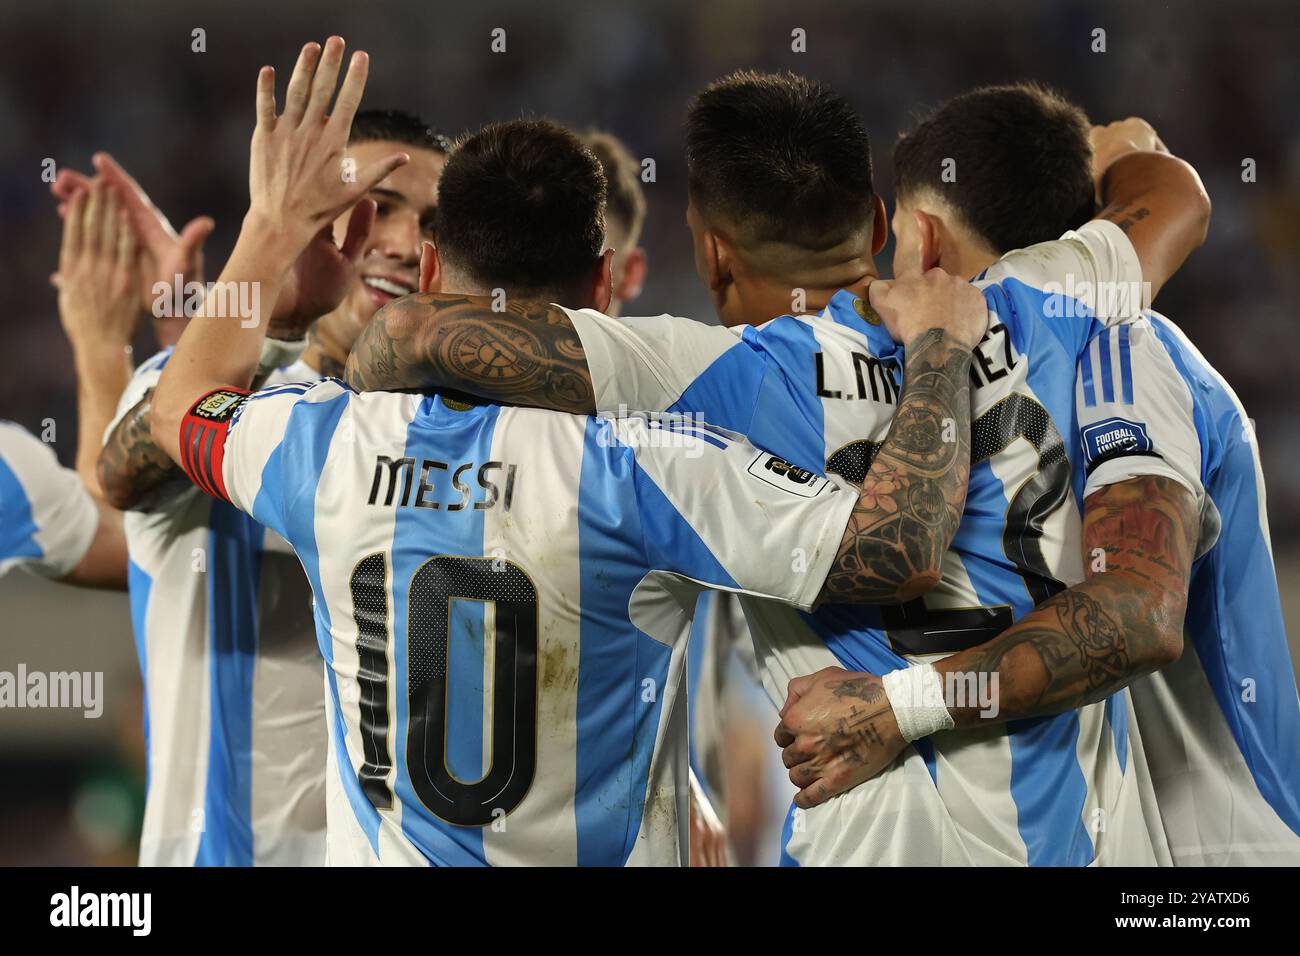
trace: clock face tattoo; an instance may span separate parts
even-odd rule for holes
[[[460,373],[471,379],[492,381],[520,387],[530,384],[543,369],[536,357],[540,345],[530,333],[522,329],[505,330],[476,325],[465,329],[450,342],[449,358]]]

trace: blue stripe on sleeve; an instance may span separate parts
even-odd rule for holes
[[[1100,363],[1103,401],[1107,403],[1115,402],[1113,375],[1110,350],[1110,328],[1105,328],[1098,338],[1098,355]]]
[[[1121,374],[1123,400],[1124,404],[1134,404],[1134,399],[1132,377],[1132,368],[1129,335],[1130,327],[1126,324],[1119,327],[1119,339]]]

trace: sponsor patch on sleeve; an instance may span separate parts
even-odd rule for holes
[[[1090,468],[1113,458],[1137,455],[1156,455],[1144,423],[1133,422],[1119,418],[1111,418],[1088,426],[1081,430],[1081,437],[1086,460]]]
[[[761,451],[750,463],[747,470],[749,474],[780,490],[805,498],[812,498],[818,495],[829,483],[827,479],[807,470],[798,467],[774,455]]]

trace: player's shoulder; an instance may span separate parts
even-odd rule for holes
[[[782,347],[805,346],[815,351],[844,350],[852,352],[864,352],[881,359],[898,357],[901,347],[893,341],[879,316],[864,297],[842,288],[832,296],[823,310],[813,313],[792,313],[777,317],[759,326],[746,328],[744,334],[745,341],[761,344],[772,352]]]
[[[58,468],[56,455],[46,442],[42,441],[21,425],[12,421],[0,419],[0,456],[12,469]]]
[[[985,293],[996,312],[1024,310],[1027,302],[1056,324],[1083,328],[1094,320],[1106,325],[1138,318],[1146,298],[1139,261],[1131,243],[1121,229],[1110,221],[1095,219],[1054,239],[1005,253],[973,280]]]

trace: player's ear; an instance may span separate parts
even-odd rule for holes
[[[931,215],[919,210],[913,212],[917,229],[917,241],[919,248],[919,258],[920,266],[923,272],[939,266],[943,251],[940,226]]]
[[[612,265],[614,249],[606,249],[603,253],[592,277],[589,306],[599,312],[605,312],[609,309],[613,294]]]
[[[419,290],[422,293],[441,291],[441,282],[442,278],[439,258],[435,245],[428,241],[423,241],[421,248]]]
[[[638,297],[642,291],[647,271],[647,259],[645,251],[639,247],[634,247],[625,255],[622,272],[619,278],[617,287],[612,296],[622,302],[628,302]]]
[[[710,290],[716,293],[734,281],[731,264],[734,253],[726,239],[712,230],[705,230],[701,236],[701,264],[704,271],[702,277]]]
[[[874,198],[874,208],[873,231],[871,243],[871,253],[873,257],[879,254],[888,240],[888,215],[882,198],[877,193]]]

